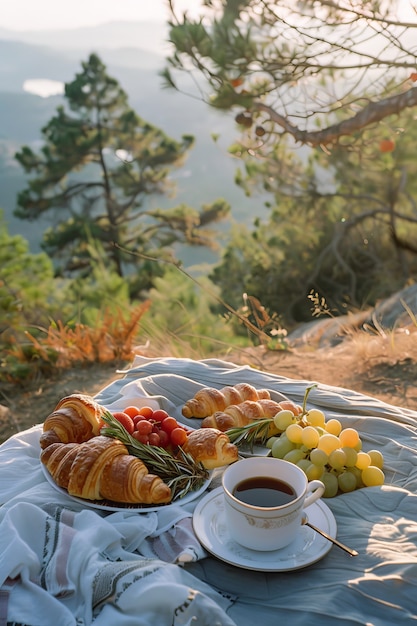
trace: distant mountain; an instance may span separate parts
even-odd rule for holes
[[[0,92],[11,91],[19,92],[23,91],[23,84],[26,79],[35,78],[44,78],[66,82],[72,79],[80,67],[80,60],[68,56],[64,53],[45,46],[33,45],[23,42],[11,40],[0,40]]]
[[[54,80],[65,82],[71,81],[81,68],[81,61],[86,60],[91,52],[96,52],[106,65],[146,70],[155,74],[164,67],[164,57],[144,49],[123,47],[118,49],[99,47],[90,50],[80,48],[69,50],[56,50],[47,46],[35,45],[13,40],[0,40],[0,91],[21,91],[25,80],[38,78]]]
[[[33,143],[40,139],[41,129],[44,125],[54,114],[57,106],[62,103],[62,97],[41,98],[35,95],[11,91],[5,92],[0,92],[0,141],[7,141],[16,146],[25,143]]]
[[[100,24],[96,26],[62,30],[24,31],[13,31],[0,28],[0,39],[20,41],[25,43],[46,46],[61,50],[72,50],[106,48],[113,49],[130,47],[143,49],[152,52],[163,55],[166,47],[166,42],[168,35],[168,28],[165,23],[152,21],[146,22],[132,22],[123,21]]]

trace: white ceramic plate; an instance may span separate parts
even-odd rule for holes
[[[206,495],[196,506],[193,517],[194,531],[204,548],[210,553],[226,563],[249,570],[276,572],[301,569],[316,562],[325,556],[332,547],[332,543],[324,538],[307,526],[302,526],[298,536],[290,545],[278,550],[266,552],[256,551],[245,548],[234,541],[225,521],[223,488],[219,487]],[[306,511],[310,522],[335,539],[337,531],[336,520],[328,507],[323,501],[319,500],[308,507]]]
[[[123,511],[127,510],[140,513],[146,513],[155,511],[172,506],[182,506],[194,500],[202,495],[206,490],[210,484],[212,475],[208,478],[198,490],[192,491],[187,494],[182,498],[174,501],[168,504],[160,505],[154,505],[114,504],[107,501],[105,503],[98,501],[92,501],[72,496],[64,489],[57,485],[42,462],[41,467],[46,479],[54,489],[71,500],[86,507],[110,512]]]

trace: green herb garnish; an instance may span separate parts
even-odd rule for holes
[[[209,474],[202,464],[197,462],[179,446],[178,453],[178,458],[173,456],[164,448],[143,444],[131,436],[124,427],[110,412],[106,411],[101,417],[108,425],[101,429],[100,434],[120,440],[127,448],[130,454],[140,459],[146,466],[149,472],[158,475],[171,489],[173,501],[181,498],[191,491],[198,490],[208,478]]]
[[[243,444],[248,446],[252,452],[254,444],[264,445],[270,436],[269,431],[270,424],[274,422],[272,418],[266,418],[264,419],[256,420],[242,427],[235,427],[227,430],[226,432],[231,442],[238,446],[238,447]]]

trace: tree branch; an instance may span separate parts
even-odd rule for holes
[[[278,125],[287,133],[291,135],[297,142],[315,147],[322,145],[327,145],[335,142],[342,136],[349,136],[373,124],[378,122],[391,115],[398,114],[406,108],[410,108],[417,105],[417,88],[412,88],[403,93],[375,102],[371,102],[366,106],[362,110],[352,117],[318,131],[311,131],[301,130],[290,122],[287,118],[276,111],[270,106],[260,102],[255,102],[253,106],[255,110],[264,112],[268,114],[271,121]]]

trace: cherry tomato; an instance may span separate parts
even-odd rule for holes
[[[149,435],[152,431],[153,426],[152,423],[145,419],[146,420],[141,420],[136,423],[136,431],[141,434],[144,435]]]
[[[151,432],[149,435],[149,444],[155,446],[159,447],[160,445],[160,436],[159,434],[155,432]]]
[[[176,419],[173,417],[168,416],[164,418],[161,424],[161,429],[167,432],[168,434],[176,428],[178,427],[178,423]]]
[[[164,448],[165,448],[169,445],[170,441],[170,438],[167,432],[161,429],[159,433],[160,441],[159,445]]]
[[[172,445],[177,446],[181,446],[186,442],[187,438],[187,434],[183,428],[179,427],[176,428],[171,431],[170,436],[170,437]]]
[[[165,418],[169,416],[169,414],[165,411],[161,409],[156,409],[158,410],[153,411],[152,419],[156,421],[158,421],[162,422]]]
[[[132,433],[132,437],[136,439],[138,441],[146,445],[147,444],[149,444],[149,435],[145,434],[142,434],[137,431],[134,431],[133,435]]]
[[[123,412],[113,412],[113,417],[119,421],[124,427],[129,434],[133,434],[135,427],[134,423],[131,417],[127,414]]]
[[[154,410],[149,406],[144,406],[139,409],[139,415],[143,415],[146,419],[149,419],[153,417]]]
[[[122,411],[131,417],[133,419],[139,413],[139,409],[137,407],[133,406],[128,406]]]

